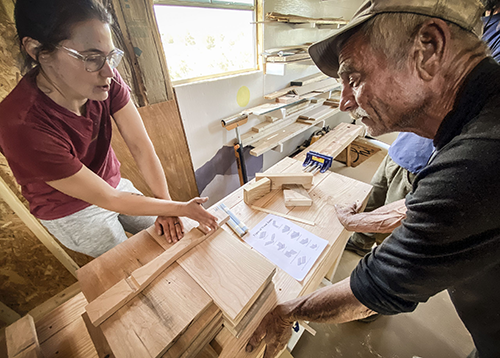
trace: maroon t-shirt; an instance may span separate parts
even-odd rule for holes
[[[67,216],[81,210],[91,204],[61,193],[50,186],[45,182],[66,178],[78,172],[84,165],[105,180],[110,186],[116,187],[120,180],[120,165],[110,145],[112,131],[111,116],[126,105],[130,99],[129,89],[115,69],[115,78],[120,84],[112,81],[108,98],[104,101],[89,100],[86,104],[86,116],[80,116],[57,104],[41,91],[36,84],[36,68],[23,77],[17,86],[0,104],[0,151],[5,155],[17,181],[22,186],[22,194],[29,201],[31,214],[40,219],[51,220]]]

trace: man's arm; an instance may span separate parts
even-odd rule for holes
[[[350,287],[350,277],[331,286],[326,287],[310,294],[278,305],[275,309],[266,315],[252,336],[246,348],[247,352],[251,352],[255,348],[264,340],[267,345],[264,358],[270,358],[274,357],[283,350],[291,336],[291,327],[293,323],[298,320],[304,320],[325,323],[342,323],[365,318],[375,313],[359,302],[354,295]]]
[[[113,117],[122,136],[146,182],[156,198],[171,200],[164,171],[143,123],[140,115],[133,102],[130,99],[127,104],[113,115]],[[159,216],[154,224],[159,235],[164,233],[168,242],[176,242],[183,237],[183,223],[177,217]]]
[[[388,204],[370,212],[366,212],[358,213],[359,209],[358,205],[354,204],[350,206],[335,206],[338,218],[340,222],[347,230],[356,232],[377,233],[391,233],[396,228],[401,225],[401,221],[406,218],[406,213],[407,209],[405,203],[405,199],[402,199],[395,202]]]

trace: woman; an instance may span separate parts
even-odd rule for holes
[[[124,53],[113,45],[110,27],[111,17],[101,5],[93,0],[17,0],[15,10],[16,28],[28,72],[0,105],[0,147],[22,189],[23,194],[30,204],[30,210],[54,236],[70,249],[96,257],[127,239],[125,231],[135,233],[154,224],[157,231],[165,233],[168,241],[175,242],[183,236],[182,215],[198,221],[202,226],[216,229],[216,219],[201,206],[208,198],[195,198],[186,203],[171,201],[163,170],[137,110],[130,98],[129,90],[116,69]],[[120,177],[119,163],[110,145],[112,116],[155,198],[144,197],[129,181]]]

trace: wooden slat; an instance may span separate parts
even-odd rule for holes
[[[334,158],[340,153],[356,138],[364,134],[364,127],[360,125],[356,125],[345,123],[341,123],[335,127],[335,128],[296,156],[293,158],[303,162],[306,158],[307,151],[313,151],[330,156]]]
[[[199,195],[196,183],[191,157],[179,111],[175,99],[144,107],[138,109],[148,133],[152,141],[165,173],[170,193],[173,200],[187,201]],[[152,196],[152,192],[145,181],[117,128],[113,122],[113,131],[112,146],[121,164],[121,172],[123,177],[130,179],[143,194]]]
[[[225,231],[219,234],[202,243],[190,251],[188,255],[183,256],[178,262],[205,290],[222,310],[226,319],[235,325],[238,323],[258,297],[272,277],[276,267],[259,254],[245,246],[237,239]]]
[[[183,331],[193,322],[212,304],[212,300],[180,266],[175,263],[168,268],[149,286],[131,301],[117,312],[100,326],[112,350],[117,357],[158,357],[165,353]]]
[[[78,282],[77,282],[38,306],[28,312],[28,314],[32,316],[36,323],[37,322],[62,304],[74,297],[81,292],[80,286]]]
[[[85,313],[81,316],[84,322],[88,333],[92,341],[99,358],[116,358],[109,345],[100,327],[95,327],[91,322],[89,318],[87,313]]]

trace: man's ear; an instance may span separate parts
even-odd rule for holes
[[[451,37],[451,33],[448,25],[443,20],[437,19],[431,19],[423,24],[420,28],[416,37],[415,42],[414,56],[416,63],[416,69],[422,79],[428,81],[434,78],[441,68],[443,64],[444,55]]]
[[[25,37],[22,39],[22,43],[25,50],[28,55],[38,62],[39,59],[38,59],[40,52],[41,43],[38,41],[32,38],[29,37]]]

